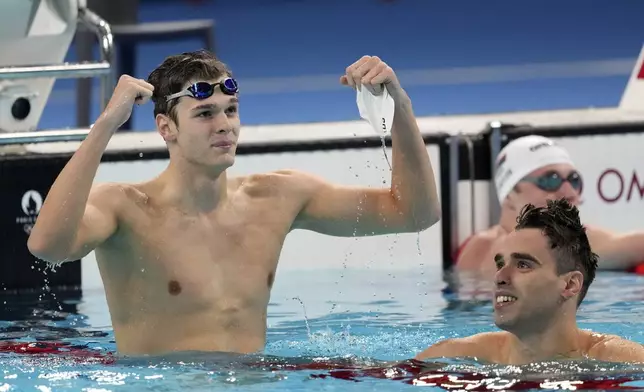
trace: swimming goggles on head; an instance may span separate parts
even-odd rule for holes
[[[576,171],[571,172],[568,176],[564,178],[558,173],[554,171],[544,173],[543,175],[532,177],[524,177],[522,181],[533,183],[535,185],[540,189],[547,192],[555,192],[561,188],[565,182],[568,182],[572,188],[579,192],[582,190],[582,179],[580,174]]]
[[[220,90],[227,95],[233,95],[239,92],[237,80],[231,78],[227,78],[222,81],[217,83],[198,82],[191,85],[185,90],[168,96],[166,98],[166,102],[184,96],[191,96],[196,99],[199,100],[207,99],[213,95],[216,87],[220,85]]]

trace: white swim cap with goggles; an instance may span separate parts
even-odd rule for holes
[[[504,147],[499,154],[495,164],[496,170],[494,178],[499,202],[502,203],[515,186],[520,182],[530,173],[545,166],[553,164],[569,164],[574,167],[573,162],[567,151],[562,147],[557,145],[550,139],[542,136],[530,135],[514,140]]]

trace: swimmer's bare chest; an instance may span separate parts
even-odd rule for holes
[[[207,325],[210,330],[252,328],[257,334],[265,324],[266,311],[283,242],[298,211],[292,202],[282,197],[253,197],[242,190],[234,193],[227,202],[211,214],[188,214],[175,207],[160,207],[149,201],[135,202],[121,231],[108,246],[97,252],[114,327],[121,325],[131,327],[143,323],[148,327],[160,328],[170,320],[192,320],[192,324]],[[198,327],[187,325],[185,331],[178,331],[182,326],[174,322],[171,326],[177,332],[186,335],[203,333]]]

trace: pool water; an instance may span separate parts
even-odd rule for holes
[[[0,345],[10,342],[57,342],[67,344],[55,354],[32,354],[0,353],[0,391],[199,391],[203,390],[320,391],[399,391],[422,386],[437,390],[527,390],[644,388],[644,366],[590,362],[543,363],[530,366],[492,366],[464,360],[440,360],[424,362],[410,360],[417,353],[438,340],[493,330],[491,303],[481,291],[472,299],[472,291],[448,296],[441,291],[445,285],[437,272],[361,270],[342,269],[325,271],[289,271],[278,274],[269,309],[268,340],[264,354],[244,356],[206,353],[183,353],[155,358],[113,358],[108,353],[116,350],[103,291],[39,292],[27,295],[1,293]],[[600,273],[593,284],[579,313],[579,326],[601,332],[614,333],[644,344],[644,277],[615,273]],[[74,353],[76,345],[83,351]]]

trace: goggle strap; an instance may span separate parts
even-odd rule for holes
[[[192,94],[191,92],[187,90],[185,90],[166,96],[166,102],[168,102],[174,99],[176,99],[185,96],[192,96]]]

